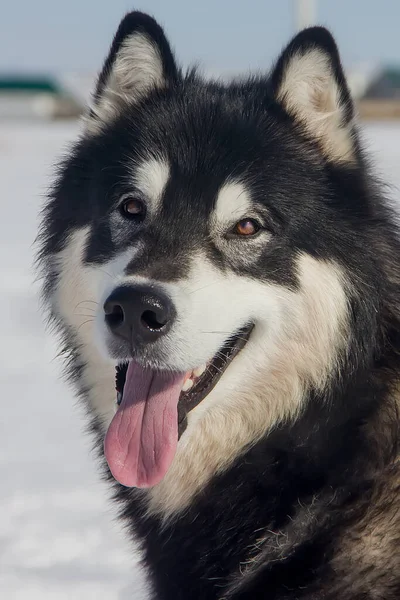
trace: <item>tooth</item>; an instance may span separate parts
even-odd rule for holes
[[[191,379],[187,379],[184,383],[182,387],[182,391],[186,392],[190,390],[193,385],[193,381]]]
[[[195,377],[199,377],[205,372],[206,368],[206,364],[203,365],[193,370],[193,373]]]

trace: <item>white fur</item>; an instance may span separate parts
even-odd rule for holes
[[[354,160],[354,147],[351,132],[351,123],[344,127],[342,126],[343,108],[340,98],[340,92],[332,71],[328,56],[320,50],[314,49],[302,54],[294,55],[289,61],[277,96],[288,112],[300,120],[312,136],[318,139],[327,155],[333,160],[341,162]]]
[[[278,285],[262,283],[231,274],[225,278],[203,262],[203,281],[215,278],[207,294],[205,287],[196,293],[199,275],[199,262],[198,258],[190,287],[195,299],[187,324],[187,330],[180,335],[189,335],[190,344],[187,348],[187,359],[193,362],[195,351],[200,365],[212,344],[217,351],[225,334],[215,333],[209,341],[200,331],[210,327],[231,332],[248,317],[255,323],[255,329],[248,343],[228,368],[212,392],[189,414],[188,427],[178,445],[177,453],[170,469],[161,483],[149,491],[148,511],[168,518],[185,509],[193,498],[215,474],[227,468],[231,462],[278,423],[295,417],[301,409],[305,392],[311,383],[318,389],[323,388],[336,364],[338,353],[345,347],[347,339],[347,306],[343,277],[338,267],[331,263],[318,261],[305,254],[298,258],[298,269],[301,286],[300,292],[292,292]],[[193,312],[200,311],[203,305],[203,313],[194,318]],[[224,312],[214,309],[222,307]]]
[[[143,33],[135,33],[125,39],[120,48],[113,64],[106,83],[99,98],[91,108],[95,116],[87,119],[87,131],[91,133],[97,133],[104,123],[108,123],[114,120],[121,112],[126,105],[136,103],[148,93],[151,89],[163,87],[165,83],[161,58],[157,46]]]
[[[115,396],[114,383],[115,371],[114,364],[100,352],[95,327],[96,317],[99,311],[99,298],[94,285],[94,280],[88,277],[88,271],[83,267],[82,259],[90,227],[85,227],[75,232],[69,239],[64,250],[57,255],[54,260],[56,269],[59,274],[58,281],[52,301],[53,310],[57,315],[62,317],[63,321],[72,332],[79,346],[81,359],[84,364],[82,379],[83,387],[88,390],[88,400],[93,411],[104,425],[108,426],[115,412]]]
[[[135,167],[134,176],[135,185],[143,193],[145,197],[151,204],[152,212],[157,212],[161,199],[169,178],[170,173],[170,169],[169,165],[165,159],[157,158],[153,157],[143,161],[142,163]]]
[[[346,347],[348,333],[345,282],[341,271],[334,263],[317,260],[304,253],[299,256],[297,266],[300,288],[297,292],[275,284],[258,281],[230,272],[223,273],[211,264],[202,254],[193,257],[193,264],[189,277],[176,283],[162,284],[175,303],[178,315],[177,323],[161,343],[166,355],[164,366],[176,370],[189,370],[210,360],[231,334],[250,321],[256,324],[250,340],[228,368],[214,389],[189,415],[187,429],[180,440],[175,458],[169,471],[161,483],[147,492],[149,512],[169,518],[185,508],[212,476],[228,467],[231,462],[279,422],[294,418],[302,408],[306,390],[311,385],[318,389],[323,389],[337,363],[340,351]],[[99,268],[82,265],[82,257],[88,233],[86,228],[75,233],[56,260],[60,275],[54,299],[54,309],[75,333],[85,367],[83,373],[83,385],[89,389],[89,403],[106,429],[114,414],[115,399],[113,362],[99,348],[99,330],[96,334],[94,319],[82,326],[87,318],[80,315],[77,307],[86,305],[82,301],[97,302],[100,333],[106,340],[102,303],[111,289],[122,282],[144,282],[145,278],[125,275],[124,270],[132,255],[133,250]]]
[[[263,250],[271,235],[266,229],[262,229],[257,236],[246,238],[241,237],[233,238],[226,235],[241,220],[247,218],[254,219],[258,221],[263,220],[259,213],[255,211],[255,204],[252,202],[249,189],[242,182],[236,181],[230,181],[222,186],[218,194],[214,210],[211,216],[210,222],[213,241],[220,251],[224,253],[236,266],[244,266],[254,263]]]
[[[107,337],[109,333],[105,325],[103,306],[110,293],[117,287],[132,280],[125,273],[126,268],[142,249],[140,245],[132,246],[100,267],[86,264],[82,261],[84,250],[90,230],[89,226],[75,232],[69,239],[63,251],[54,258],[57,270],[60,274],[53,299],[53,311],[62,317],[65,322],[75,334],[78,343],[82,349],[83,360],[88,362],[89,371],[91,360],[88,354],[95,356],[102,366],[110,364],[114,370],[116,361],[110,357],[107,345]],[[95,410],[100,417],[104,412],[106,425],[110,424],[107,417],[109,413],[107,405],[104,409],[101,401],[100,411],[95,393],[92,402],[96,404]],[[112,397],[116,396],[113,391]]]
[[[242,183],[233,181],[223,185],[218,194],[214,212],[212,218],[218,226],[233,225],[240,220],[253,213],[253,205],[247,189]]]

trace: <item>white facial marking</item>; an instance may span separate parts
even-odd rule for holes
[[[94,282],[95,278],[91,280],[82,262],[83,255],[89,232],[89,227],[85,227],[71,235],[64,249],[54,259],[56,269],[59,274],[58,281],[52,300],[53,310],[63,321],[72,332],[79,347],[79,353],[83,364],[82,381],[83,387],[88,390],[88,399],[92,409],[103,425],[107,426],[111,420],[115,412],[113,404],[115,399],[114,380],[115,372],[114,365],[99,351],[96,332],[96,314],[98,310],[99,296]]]
[[[89,400],[94,411],[106,428],[109,424],[116,410],[110,405],[115,402],[114,378],[115,374],[115,360],[111,359],[108,352],[106,341],[107,330],[104,321],[103,305],[110,293],[117,287],[126,281],[125,270],[127,266],[140,250],[140,246],[129,248],[108,262],[101,265],[88,265],[83,262],[84,252],[90,232],[90,227],[85,227],[71,235],[64,249],[54,257],[55,269],[59,273],[58,282],[52,300],[53,310],[73,332],[80,349],[82,360],[86,365],[83,370],[83,384],[89,391]]]
[[[190,388],[193,384],[192,378],[203,372],[206,364],[220,349],[231,335],[248,323],[254,323],[255,327],[245,347],[231,363],[209,395],[188,414],[188,426],[179,442],[173,463],[162,482],[146,492],[149,512],[168,519],[186,508],[193,498],[214,475],[224,470],[247,449],[280,422],[295,418],[302,409],[307,389],[311,385],[322,391],[333,370],[339,366],[341,351],[346,347],[348,336],[348,311],[344,277],[338,266],[331,262],[317,260],[306,254],[301,254],[296,264],[301,289],[292,291],[283,286],[249,278],[230,272],[222,272],[201,255],[195,256],[188,278],[175,283],[163,283],[162,287],[174,302],[178,316],[177,322],[163,340],[166,367],[187,372],[195,370],[184,387]],[[84,367],[82,377],[83,386],[88,389],[90,406],[106,428],[115,413],[114,364],[99,349],[99,336],[105,335],[105,329],[96,330],[93,312],[79,314],[79,306],[97,306],[100,315],[105,293],[124,282],[147,282],[145,278],[124,276],[124,267],[132,256],[129,252],[100,267],[83,265],[82,259],[89,229],[84,228],[71,236],[65,248],[55,259],[60,275],[54,298],[54,310],[74,333]]]
[[[231,182],[225,184],[219,191],[214,211],[213,220],[219,225],[234,224],[252,212],[252,205],[249,193],[244,185],[238,182]]]
[[[150,200],[152,210],[156,212],[169,178],[170,170],[168,163],[163,159],[150,158],[138,165],[138,166],[135,170],[134,178],[136,187],[142,191],[146,198]]]
[[[213,241],[220,251],[229,259],[233,261],[235,265],[245,267],[252,264],[256,261],[271,238],[271,233],[265,229],[262,228],[257,236],[242,237],[238,236],[229,238],[226,234],[231,231],[237,223],[245,218],[255,219],[257,222],[264,220],[259,216],[260,208],[257,210],[253,202],[251,201],[250,192],[242,182],[231,182],[227,183],[221,188],[217,197],[215,208],[211,217],[211,230],[213,237]],[[244,247],[240,244],[246,244]]]
[[[217,352],[229,335],[249,320],[255,323],[255,328],[246,346],[228,367],[215,387],[203,401],[188,414],[188,426],[179,443],[176,456],[163,481],[148,492],[149,500],[148,511],[168,519],[186,508],[198,491],[204,487],[213,475],[224,470],[241,454],[280,422],[296,418],[302,408],[307,389],[311,384],[317,389],[323,389],[347,341],[347,303],[343,276],[336,264],[326,261],[318,261],[306,254],[301,254],[297,264],[301,290],[295,292],[279,285],[249,279],[239,275],[222,275],[204,259],[197,258],[190,278],[185,281],[185,293],[192,297],[191,306],[187,306],[184,299],[179,303],[180,292],[176,291],[175,300],[178,312],[182,317],[179,327],[172,333],[169,352],[171,362],[183,366],[203,362]]]

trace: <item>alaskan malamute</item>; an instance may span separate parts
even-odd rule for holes
[[[300,32],[286,47],[270,73],[225,83],[205,80],[194,70],[182,73],[161,27],[151,17],[134,11],[123,19],[113,42],[79,138],[61,167],[43,216],[39,261],[44,277],[44,296],[62,336],[69,373],[89,410],[97,439],[114,479],[122,517],[141,546],[154,600],[163,600],[323,600],[398,600],[400,596],[400,464],[399,457],[400,339],[400,247],[393,217],[361,147],[353,106],[335,43],[329,31],[317,26]]]

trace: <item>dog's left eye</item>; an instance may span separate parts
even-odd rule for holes
[[[145,215],[146,209],[145,205],[143,201],[136,197],[131,195],[126,195],[123,199],[120,205],[120,209],[121,213],[125,218],[132,219],[143,219]]]
[[[261,229],[261,225],[254,219],[249,218],[245,218],[236,223],[229,233],[230,233],[230,236],[234,236],[249,237],[255,236]]]

